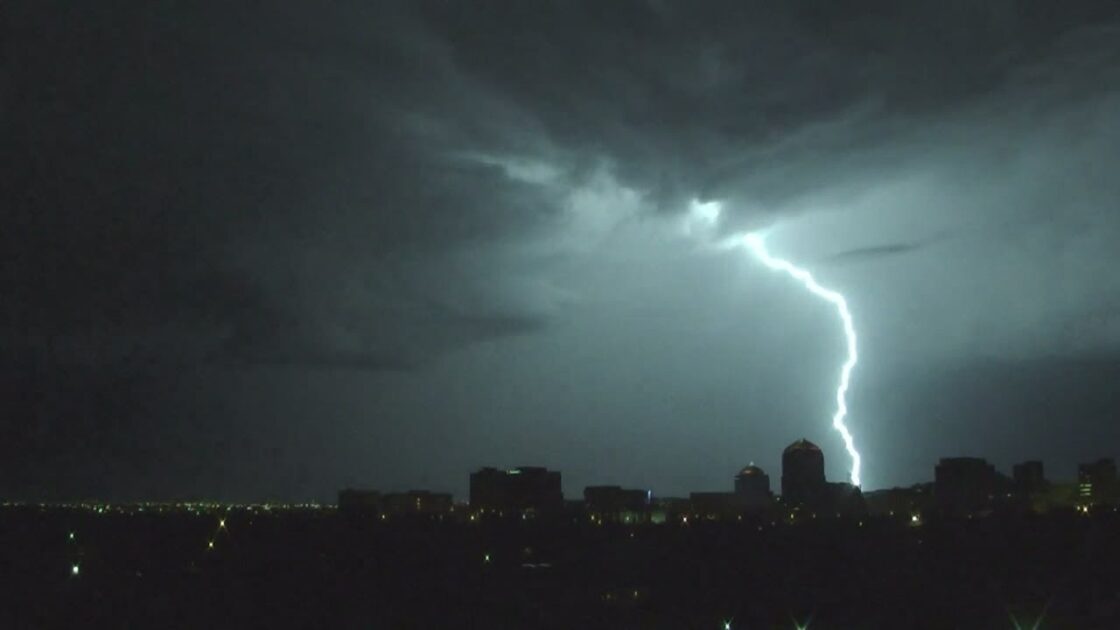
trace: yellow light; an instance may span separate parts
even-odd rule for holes
[[[214,547],[214,541],[210,540],[212,541],[208,541],[208,549],[213,549]]]
[[[219,524],[219,528],[223,528],[223,530],[226,526],[226,522],[225,519],[220,519]]]

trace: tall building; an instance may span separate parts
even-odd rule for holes
[[[752,464],[743,468],[735,477],[735,493],[742,501],[745,507],[752,510],[764,509],[770,505],[772,499],[769,476],[760,468]]]
[[[1013,465],[1013,485],[1016,493],[1021,496],[1027,496],[1035,494],[1045,489],[1046,485],[1043,463],[1040,461],[1028,461]]]
[[[1112,503],[1118,498],[1117,468],[1114,458],[1103,458],[1094,462],[1081,464],[1078,468],[1078,501],[1084,504]]]
[[[521,467],[505,470],[488,467],[471,474],[470,481],[470,506],[473,511],[524,513],[555,513],[562,510],[564,502],[562,493],[560,471],[551,471],[542,467]]]
[[[813,507],[825,501],[828,493],[824,470],[824,456],[819,447],[805,439],[801,439],[788,446],[783,452],[781,486],[782,500],[789,506],[799,505]]]
[[[961,516],[981,511],[991,506],[996,487],[996,473],[994,467],[984,459],[968,457],[941,458],[935,469],[934,496],[936,505],[946,514]]]

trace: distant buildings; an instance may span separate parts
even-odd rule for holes
[[[390,493],[382,496],[382,513],[392,516],[397,515],[438,515],[449,514],[453,509],[452,495],[448,493],[437,493],[420,490],[413,490],[403,493]]]
[[[934,494],[936,506],[946,515],[961,516],[978,512],[990,507],[996,487],[996,475],[994,467],[984,459],[969,457],[941,458],[935,469]]]
[[[470,506],[472,511],[483,513],[496,513],[500,515],[517,513],[527,515],[558,513],[563,509],[564,501],[561,486],[561,473],[540,467],[522,467],[505,470],[488,467],[470,474]]]
[[[822,503],[818,508],[827,515],[850,517],[866,514],[866,504],[860,488],[847,482],[831,482],[826,484],[826,494]]]
[[[590,486],[585,488],[583,493],[585,509],[592,521],[598,523],[614,523],[633,524],[649,522],[652,494],[649,490],[633,489],[624,489],[618,486]]]
[[[339,511],[348,517],[367,518],[382,516],[416,515],[435,516],[450,514],[453,510],[452,494],[448,493],[438,493],[422,490],[412,490],[401,493],[384,493],[368,490],[347,489],[339,492],[338,501]]]
[[[1021,497],[1028,497],[1043,491],[1047,484],[1044,474],[1044,469],[1042,461],[1028,461],[1013,465],[1013,484],[1016,494]]]
[[[1120,496],[1117,480],[1117,470],[1115,460],[1111,458],[1103,458],[1094,462],[1081,464],[1078,468],[1078,502],[1084,506],[1115,503]]]
[[[356,518],[367,518],[379,516],[381,508],[381,493],[376,491],[352,489],[344,489],[338,493],[338,506],[339,512],[346,516]]]
[[[770,506],[772,499],[769,476],[760,468],[751,464],[741,470],[735,477],[735,494],[742,502],[745,508],[749,510],[762,510]]]
[[[823,453],[819,447],[805,439],[801,439],[788,446],[783,452],[782,461],[781,493],[783,502],[788,506],[797,506],[815,508],[826,502],[827,496],[827,483],[825,478]]]
[[[685,499],[654,497],[648,489],[627,489],[615,485],[587,486],[581,501],[564,501],[560,472],[541,467],[481,468],[470,475],[470,510],[458,510],[457,517],[467,522],[490,516],[530,519],[539,516],[576,522],[585,517],[595,524],[637,524],[675,522],[686,524],[695,520],[777,522],[794,523],[817,518],[879,516],[908,518],[921,524],[927,515],[957,518],[994,513],[1008,515],[1075,509],[1082,514],[1092,514],[1091,506],[1120,506],[1120,483],[1114,458],[1105,458],[1079,465],[1077,483],[1049,483],[1041,461],[1031,460],[1014,464],[1010,478],[981,457],[944,457],[936,464],[933,482],[866,493],[849,483],[826,481],[823,450],[804,438],[787,446],[782,453],[781,496],[777,499],[771,491],[769,475],[753,464],[744,467],[734,476],[733,491],[693,492]],[[451,494],[417,490],[400,493],[383,493],[369,490],[345,489],[338,496],[339,513],[352,517],[409,515],[441,518],[456,511]]]
[[[894,517],[920,515],[925,513],[933,508],[933,484],[925,483],[903,488],[892,488],[866,493],[865,498],[868,514],[874,516]]]
[[[730,492],[692,492],[689,497],[689,504],[694,517],[712,520],[731,520],[743,515],[746,510],[746,504],[742,497],[736,493]]]

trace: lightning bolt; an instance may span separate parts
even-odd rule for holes
[[[743,236],[741,242],[752,254],[771,270],[783,272],[799,282],[812,294],[832,304],[836,309],[842,323],[847,343],[847,357],[841,369],[839,385],[836,392],[836,408],[832,422],[834,429],[838,431],[852,460],[850,478],[853,485],[860,486],[861,457],[855,446],[853,438],[845,422],[848,411],[846,400],[851,374],[858,361],[857,344],[857,337],[852,318],[845,299],[840,293],[822,286],[816,281],[809,271],[798,267],[786,260],[772,256],[767,249],[762,234],[750,233]]]

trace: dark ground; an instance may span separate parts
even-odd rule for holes
[[[699,523],[628,528],[582,524],[421,522],[401,519],[355,524],[333,511],[213,511],[203,514],[98,514],[94,511],[21,507],[0,510],[0,575],[5,586],[0,604],[0,627],[229,628],[691,628],[717,630],[729,619],[733,628],[794,628],[810,619],[812,630],[870,628],[1014,628],[1016,622],[1029,629],[1045,610],[1041,628],[1120,628],[1120,513],[1066,514],[1026,518],[993,518],[909,527],[903,520],[819,521],[793,526]]]

